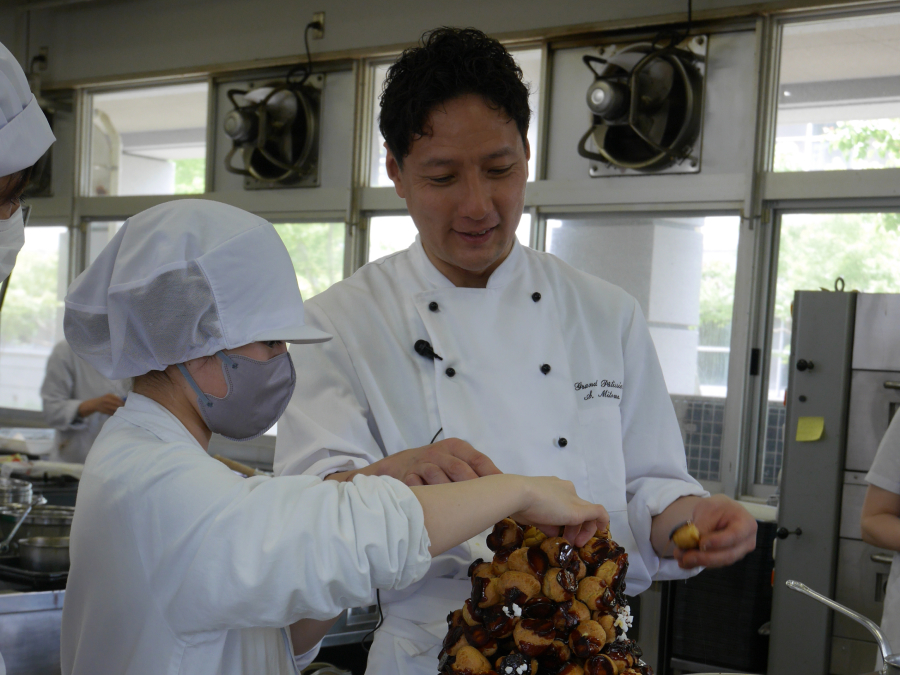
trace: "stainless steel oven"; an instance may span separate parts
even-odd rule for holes
[[[790,382],[787,397],[787,420],[779,524],[784,539],[777,544],[769,675],[779,675],[796,672],[847,675],[873,670],[877,648],[870,634],[859,624],[821,608],[785,588],[784,581],[792,577],[878,622],[880,618],[892,554],[862,542],[859,520],[868,483],[864,481],[889,422],[900,407],[900,295],[817,292],[797,292],[794,300]]]

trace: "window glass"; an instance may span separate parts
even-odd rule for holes
[[[891,56],[900,53],[900,11],[817,21],[787,24],[783,30],[774,171],[809,171],[900,167],[900,60]]]
[[[17,258],[0,316],[0,407],[34,410],[42,410],[40,389],[45,373],[47,360],[55,343],[62,339],[63,302],[68,283],[69,229],[61,226],[32,226],[25,229],[25,243]]]
[[[531,156],[528,163],[529,173],[529,181],[535,180],[537,149],[537,131],[539,127],[541,68],[542,49],[524,49],[522,50],[510,50],[523,72],[523,80],[529,87],[529,105],[532,115],[527,136],[531,151]],[[380,112],[380,96],[388,69],[391,63],[373,65],[373,77],[374,105],[370,175],[370,185],[374,187],[388,187],[393,185],[386,173],[386,151],[383,145],[384,139],[380,132],[378,119]]]
[[[598,215],[547,219],[547,250],[578,268],[619,286],[636,298],[646,318],[681,428],[691,474],[701,480],[720,481],[721,446],[727,388],[739,224],[739,217],[686,217]]]
[[[408,248],[415,240],[417,232],[411,216],[376,216],[369,219],[369,262]],[[523,213],[516,232],[517,239],[524,245],[528,246],[530,242],[531,224],[531,214]]]
[[[274,226],[289,253],[293,263],[301,293],[305,300],[323,291],[343,278],[344,264],[345,224],[341,222],[331,223],[279,223]]]
[[[197,194],[205,191],[207,106],[208,87],[205,82],[99,93],[92,95],[91,159],[89,195]]]
[[[758,462],[756,482],[766,485],[776,485],[783,458],[785,417],[785,398],[788,381],[791,338],[791,306],[795,290],[834,289],[837,277],[843,278],[846,290],[874,293],[899,293],[900,287],[900,213],[876,213],[846,214],[784,214],[781,219],[771,355],[769,368],[765,443]]]

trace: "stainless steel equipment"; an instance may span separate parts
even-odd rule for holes
[[[14,538],[20,529],[23,523],[35,506],[46,504],[46,499],[40,496],[37,498],[32,500],[20,514],[15,524],[0,545],[0,553],[5,553],[9,548]]]
[[[13,543],[20,539],[35,537],[69,537],[75,507],[43,506],[35,506],[30,513],[26,515],[19,531],[13,539]],[[0,507],[0,536],[7,537],[27,506],[19,504]]]
[[[19,556],[23,567],[32,571],[45,572],[60,572],[67,571],[70,565],[69,550],[69,537],[35,537],[18,540]]]
[[[853,611],[879,623],[881,618],[884,592],[893,554],[862,542],[859,520],[867,487],[865,479],[883,435],[900,401],[900,295],[829,292],[797,292],[794,301],[785,444],[779,524],[781,532],[776,555],[769,675],[803,672],[818,675],[855,675],[875,667],[878,647],[869,630],[844,614],[833,615],[823,607],[811,606],[785,586],[787,580],[800,578]],[[796,436],[802,418],[822,418],[823,430],[818,438],[803,441]]]
[[[879,647],[884,665],[880,672],[886,675],[900,675],[900,653],[894,654],[887,638],[878,624],[862,615],[814,591],[804,584],[793,580],[788,580],[785,585],[792,590],[797,591],[815,599],[830,608],[850,618],[867,629],[875,639]]]
[[[27,504],[31,502],[33,492],[31,483],[22,480],[10,478],[0,478],[0,504]]]
[[[31,675],[60,675],[60,644],[61,618],[65,591],[21,592],[0,592],[0,648],[8,673],[27,673]]]

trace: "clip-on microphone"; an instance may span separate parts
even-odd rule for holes
[[[440,356],[435,353],[430,343],[423,339],[419,339],[414,345],[414,350],[420,355],[432,360],[436,359],[443,360]]]

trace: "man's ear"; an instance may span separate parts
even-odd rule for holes
[[[385,141],[384,146],[387,152],[386,161],[386,168],[388,176],[394,184],[396,192],[400,198],[405,198],[405,192],[402,181],[401,170],[392,152]]]

